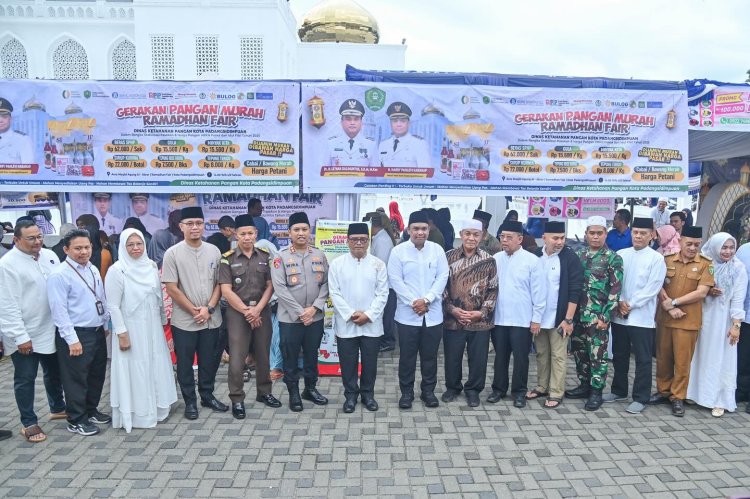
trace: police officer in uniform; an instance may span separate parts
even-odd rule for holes
[[[20,132],[11,130],[13,106],[6,98],[0,98],[0,164],[32,164],[36,163],[34,156],[34,148],[30,137]]]
[[[329,165],[338,166],[372,166],[376,164],[375,143],[372,139],[363,137],[360,133],[362,128],[362,118],[365,113],[365,109],[361,102],[356,99],[347,99],[340,107],[341,123],[344,134],[328,138],[329,156]]]
[[[243,214],[235,218],[237,242],[237,248],[224,253],[220,262],[218,282],[221,286],[222,296],[229,304],[226,313],[230,359],[228,374],[229,396],[232,403],[232,415],[238,419],[245,419],[243,372],[247,353],[251,350],[256,364],[256,400],[272,408],[280,407],[282,403],[271,394],[272,384],[270,378],[269,353],[272,333],[271,312],[269,304],[273,291],[269,262],[269,253],[255,246],[257,231],[251,215]]]
[[[402,102],[393,102],[387,109],[386,113],[390,119],[392,133],[391,137],[380,143],[379,152],[380,166],[430,167],[431,163],[428,143],[422,138],[409,133],[410,116],[412,112],[408,105]]]
[[[289,406],[293,412],[303,411],[302,398],[311,401],[317,405],[324,405],[328,403],[328,399],[321,395],[316,388],[318,376],[318,352],[324,332],[324,307],[329,295],[328,286],[328,264],[325,253],[309,244],[310,232],[310,224],[306,212],[296,212],[289,217],[288,225],[291,245],[280,251],[278,256],[274,259],[271,271],[273,286],[278,299],[278,314],[284,370],[284,380],[289,393]],[[303,374],[305,386],[300,398],[299,385],[300,370],[297,363],[301,348],[303,355]]]
[[[703,301],[714,284],[714,267],[710,258],[699,253],[702,235],[702,227],[684,227],[680,242],[680,252],[664,256],[667,270],[663,288],[659,294],[660,305],[657,309],[656,382],[657,392],[650,397],[649,404],[667,403],[672,405],[672,415],[679,417],[684,416],[684,400],[686,399],[692,358],[702,322],[702,309]]]

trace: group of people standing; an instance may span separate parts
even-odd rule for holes
[[[701,228],[683,226],[679,251],[663,256],[650,247],[656,227],[651,218],[635,218],[629,228],[632,246],[614,251],[607,247],[607,220],[597,216],[587,219],[586,246],[576,252],[567,247],[565,223],[553,221],[545,223],[542,248],[523,249],[525,231],[519,220],[505,219],[496,238],[487,233],[491,214],[478,210],[460,225],[460,246],[449,250],[429,239],[434,228],[427,210],[413,212],[404,228],[408,238],[399,245],[385,213],[369,213],[366,222],[350,224],[347,235],[348,252],[329,264],[324,253],[310,244],[311,225],[306,213],[293,213],[288,220],[290,245],[277,253],[259,239],[256,217],[249,213],[233,219],[235,248],[224,252],[204,240],[205,224],[201,207],[182,208],[176,219],[182,238],[160,254],[160,266],[147,256],[145,235],[136,228],[125,229],[119,237],[118,260],[109,268],[106,282],[92,261],[92,239],[87,229],[72,229],[63,239],[64,262],[43,246],[43,235],[33,220],[23,220],[14,227],[14,248],[0,260],[0,330],[15,369],[14,388],[25,438],[34,443],[46,439],[34,411],[34,385],[40,363],[52,419],[67,419],[67,430],[83,435],[98,434],[98,425],[112,423],[115,428],[152,427],[167,417],[177,397],[163,326],[166,322],[162,284],[173,302],[171,321],[178,384],[185,404],[184,416],[191,421],[199,417],[198,405],[223,413],[231,408],[214,396],[221,322],[226,322],[229,358],[229,395],[233,417],[245,418],[243,370],[249,352],[256,362],[256,401],[274,409],[283,405],[272,393],[270,354],[274,319],[278,320],[283,373],[291,411],[303,411],[303,399],[322,406],[329,402],[318,390],[318,351],[323,335],[326,302],[332,303],[344,394],[343,413],[355,412],[357,403],[376,412],[375,386],[378,354],[392,349],[398,331],[400,409],[410,409],[414,403],[417,362],[422,370],[419,397],[427,408],[438,407],[438,351],[443,342],[446,386],[440,398],[450,404],[463,394],[469,407],[479,407],[485,386],[491,343],[495,349],[494,372],[486,403],[494,404],[509,396],[515,408],[523,408],[528,400],[543,399],[543,408],[558,408],[565,398],[585,400],[584,409],[594,411],[604,403],[633,399],[625,411],[638,414],[650,403],[671,403],[673,415],[682,416],[686,399],[712,409],[714,417],[736,409],[736,401],[750,396],[749,360],[740,355],[740,382],[737,386],[738,344],[747,351],[750,341],[740,342],[740,330],[750,328],[746,314],[748,272],[729,233],[714,234],[701,249]],[[105,334],[113,333],[110,401],[112,416],[98,411],[108,362]],[[572,348],[579,386],[565,391],[568,341]],[[537,349],[538,380],[529,388],[529,357],[532,341]],[[613,342],[613,375],[610,392],[606,393],[610,329]],[[635,383],[629,390],[628,371],[631,352],[635,355]],[[650,394],[654,345],[656,349],[656,393]],[[468,377],[462,375],[463,355],[468,355]],[[197,396],[194,367],[197,358]]]

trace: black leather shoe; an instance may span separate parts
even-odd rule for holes
[[[303,410],[303,406],[298,387],[293,385],[287,385],[288,390],[289,394],[289,407],[291,411],[296,412],[300,412]]]
[[[393,345],[384,345],[379,348],[379,352],[382,353],[395,350],[395,346]]]
[[[256,397],[256,401],[261,402],[267,406],[273,408],[277,408],[281,407],[282,403],[271,394],[266,395],[259,395]]]
[[[573,399],[581,399],[588,398],[590,395],[591,389],[590,385],[586,384],[582,384],[574,389],[565,391],[565,397]]]
[[[651,405],[662,404],[669,404],[670,402],[669,397],[666,396],[661,394],[662,393],[657,392],[652,395],[649,399],[647,403]]]
[[[602,393],[602,389],[592,389],[590,394],[585,404],[584,405],[584,409],[588,411],[594,411],[598,410],[601,406],[603,402]]]
[[[451,390],[447,390],[442,394],[441,399],[442,401],[448,403],[455,401],[457,397],[457,393],[455,391]]]
[[[493,390],[491,394],[487,397],[487,402],[493,404],[498,402],[504,398],[505,396],[506,395],[498,391]]]
[[[469,407],[478,407],[480,404],[480,399],[478,394],[474,392],[465,392],[467,403]]]
[[[526,406],[526,402],[525,393],[520,395],[519,395],[514,398],[514,404],[513,402],[514,407],[519,408],[523,408]]]
[[[748,402],[748,404],[746,406],[745,412],[749,414],[750,414],[750,402]]]
[[[308,400],[312,402],[317,405],[325,405],[328,403],[328,399],[320,394],[315,387],[310,388],[305,388],[301,395],[302,399]]]
[[[427,408],[435,408],[439,406],[439,402],[436,396],[431,392],[427,393],[421,393],[420,398],[424,403]]]
[[[229,407],[225,404],[219,401],[215,398],[209,401],[201,400],[201,406],[209,408],[216,412],[225,412],[229,410]]]
[[[683,417],[685,413],[683,402],[682,400],[676,399],[672,401],[672,414],[677,417]]]
[[[372,396],[363,396],[362,398],[362,402],[366,409],[370,411],[377,411],[379,407],[378,403],[375,400]]]
[[[245,403],[239,402],[237,402],[232,404],[232,415],[237,419],[245,419],[246,415],[244,404]]]
[[[400,409],[411,409],[414,398],[413,394],[402,394],[402,395],[399,400],[398,404]]]
[[[185,418],[189,420],[194,420],[198,418],[199,412],[197,406],[195,402],[185,403],[185,407],[184,414]]]
[[[343,412],[349,414],[349,413],[353,413],[355,409],[357,401],[355,397],[351,397],[346,399],[343,405]]]

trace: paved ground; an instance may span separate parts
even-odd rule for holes
[[[239,423],[229,414],[214,414],[204,408],[196,422],[183,420],[181,401],[167,421],[152,430],[135,430],[130,434],[109,428],[98,436],[82,437],[68,433],[63,422],[47,423],[48,409],[38,411],[49,441],[31,445],[18,436],[19,422],[12,392],[12,363],[0,362],[0,426],[17,434],[0,444],[0,496],[53,497],[335,497],[364,495],[418,497],[442,494],[469,497],[719,497],[750,492],[750,463],[746,458],[750,439],[750,415],[740,412],[714,420],[708,411],[689,406],[683,419],[671,417],[668,406],[651,407],[641,416],[626,415],[623,404],[609,404],[595,413],[584,412],[577,401],[566,401],[557,412],[543,409],[537,401],[520,411],[507,402],[470,409],[463,400],[427,411],[418,400],[411,412],[397,409],[396,355],[388,354],[381,358],[376,394],[382,410],[371,414],[359,406],[352,416],[341,413],[342,393],[339,378],[323,379],[319,388],[332,399],[323,409],[306,402],[303,414],[290,413],[282,384],[274,387],[286,406],[276,411],[248,403],[248,419]],[[217,380],[217,396],[227,401],[226,366],[221,367]],[[37,392],[37,407],[44,407],[41,380]],[[108,401],[106,390],[102,409]]]

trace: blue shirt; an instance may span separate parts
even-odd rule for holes
[[[270,227],[267,221],[262,217],[258,216],[254,216],[253,220],[258,232],[257,240],[265,239],[272,243],[277,248],[275,249],[279,249],[279,244],[276,236],[271,233]]]
[[[606,246],[612,251],[616,252],[622,249],[628,248],[633,246],[631,236],[631,229],[628,227],[624,233],[620,233],[617,229],[613,229],[609,231],[606,240]]]

